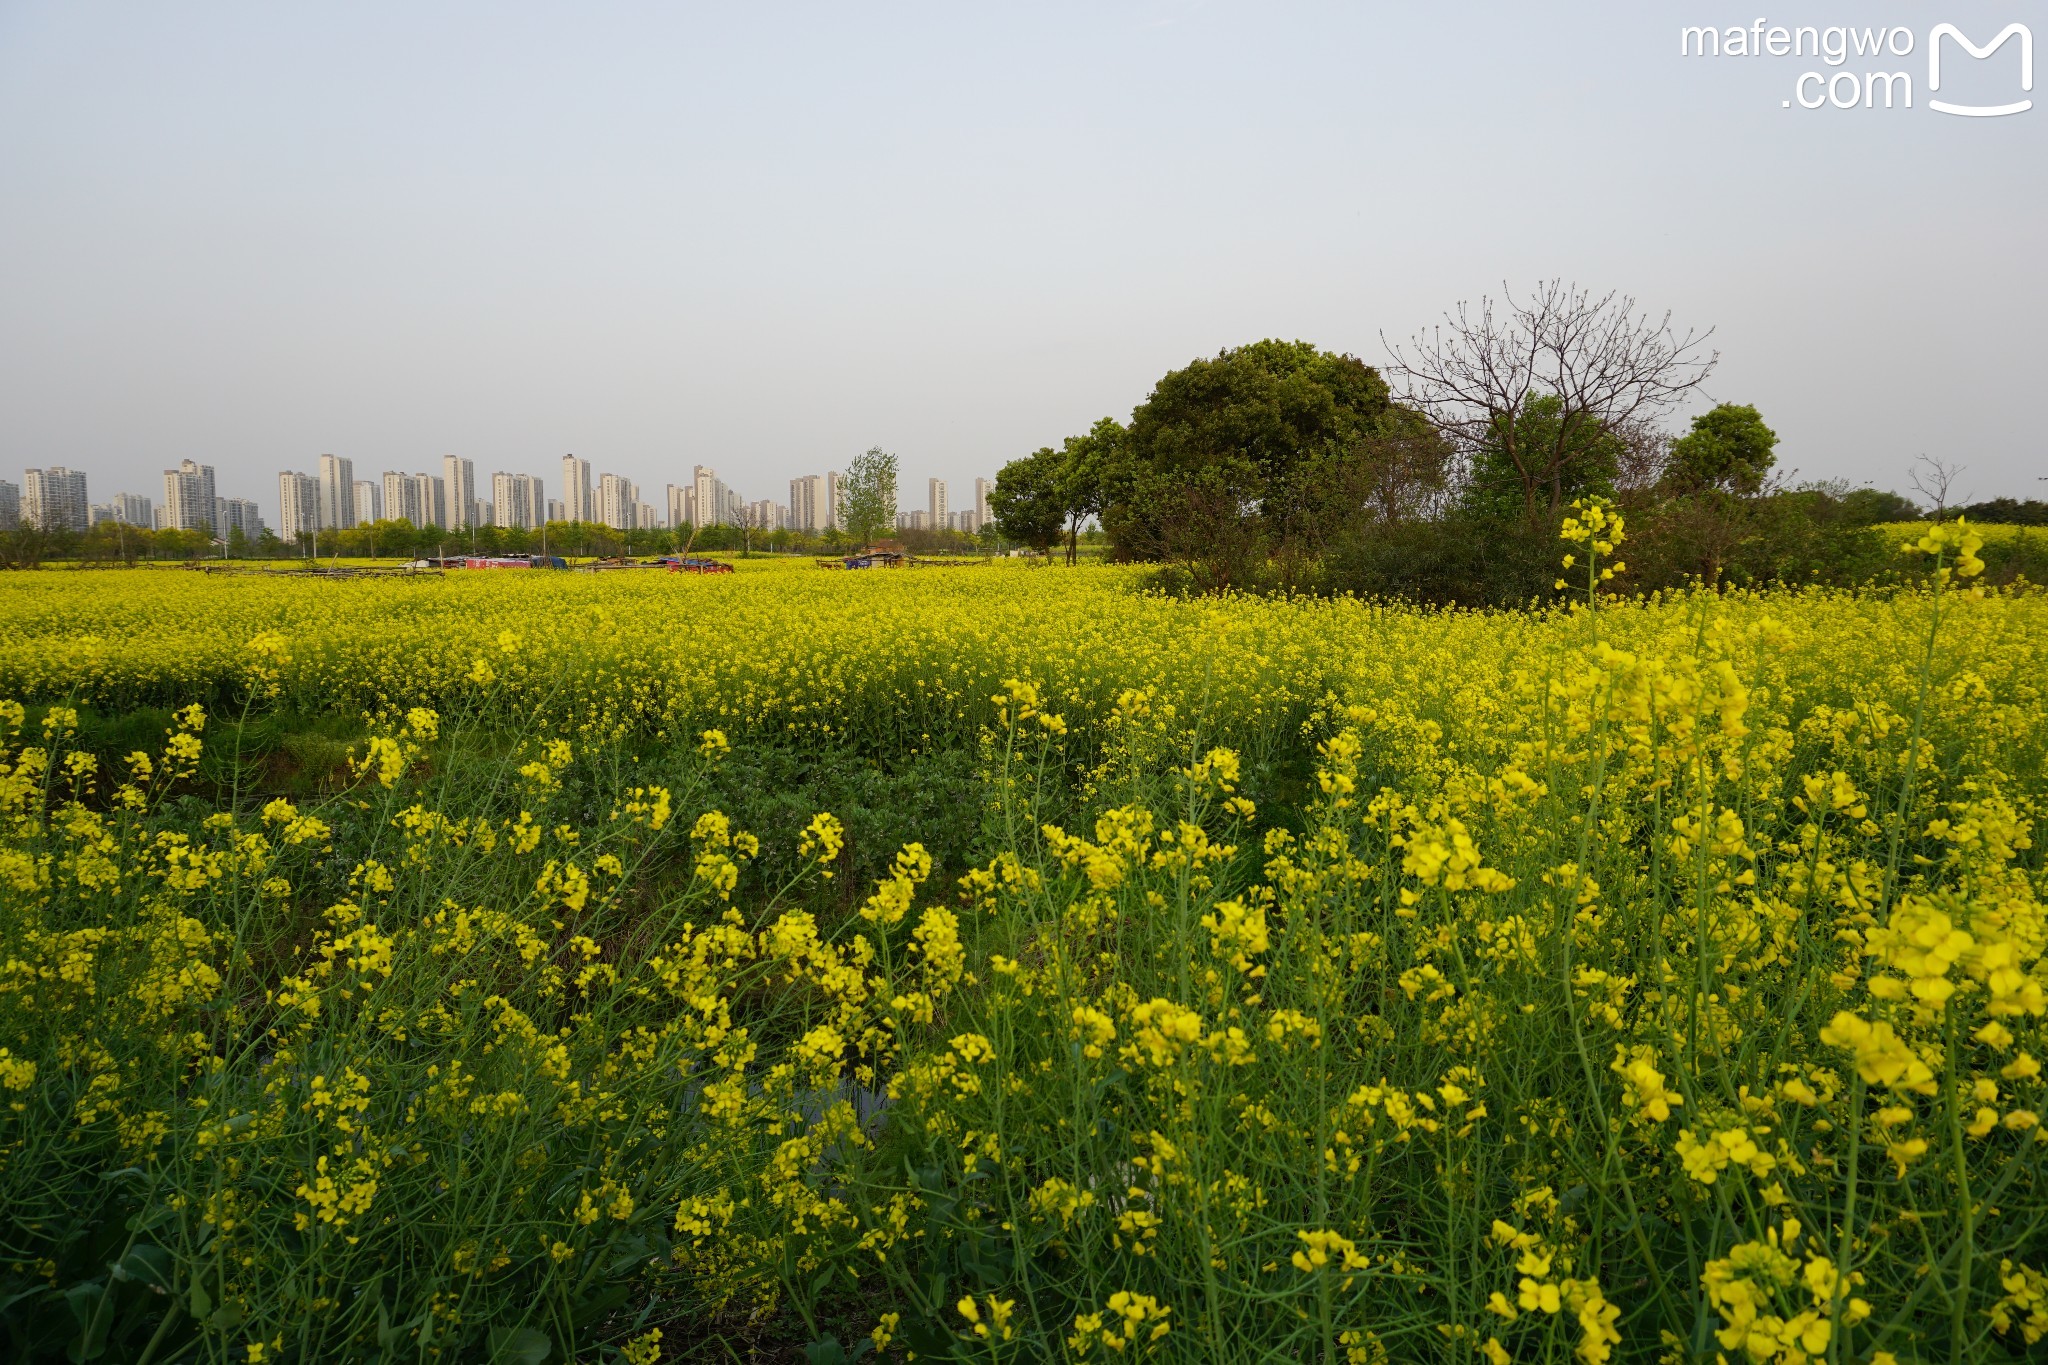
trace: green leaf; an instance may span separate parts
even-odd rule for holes
[[[132,1247],[123,1259],[109,1268],[115,1279],[132,1281],[148,1287],[168,1292],[174,1280],[175,1266],[172,1256],[164,1248],[144,1243]]]
[[[613,1278],[623,1278],[632,1275],[649,1259],[651,1252],[646,1237],[635,1234],[619,1239],[609,1248],[611,1255],[607,1273]]]
[[[599,1294],[576,1303],[572,1311],[572,1321],[579,1327],[607,1314],[622,1305],[631,1295],[631,1286],[624,1284],[615,1284]]]
[[[544,1332],[529,1326],[513,1328],[497,1328],[492,1330],[488,1339],[488,1349],[493,1365],[541,1365],[548,1360],[552,1352],[552,1341]]]
[[[844,1348],[834,1336],[827,1335],[802,1347],[807,1365],[850,1365],[849,1358]]]
[[[107,1333],[112,1324],[112,1315],[98,1313],[105,1291],[97,1282],[75,1286],[65,1294],[73,1316],[81,1327],[81,1332],[70,1341],[66,1357],[75,1363],[98,1358],[105,1349]]]
[[[945,1327],[921,1320],[907,1325],[903,1330],[903,1337],[909,1348],[915,1351],[920,1359],[948,1360],[956,1358],[957,1339]]]
[[[90,1321],[104,1291],[103,1287],[95,1281],[72,1286],[64,1292],[63,1297],[79,1327],[83,1329]]]

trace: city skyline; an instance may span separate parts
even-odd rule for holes
[[[686,524],[820,531],[837,523],[838,489],[844,476],[838,469],[790,480],[790,502],[747,498],[706,465],[693,465],[688,485],[669,484],[659,505],[641,493],[643,485],[572,454],[560,457],[556,486],[564,496],[548,496],[545,476],[503,469],[477,474],[477,459],[449,454],[438,459],[441,474],[392,468],[373,479],[356,478],[353,458],[322,451],[311,470],[279,470],[269,499],[249,498],[220,489],[217,468],[187,458],[161,474],[161,496],[94,489],[90,471],[62,466],[26,467],[19,485],[0,476],[0,520],[25,521],[51,515],[41,509],[54,506],[60,526],[81,531],[107,519],[145,528],[201,531],[218,540],[229,526],[252,536],[268,528],[285,540],[317,530],[349,529],[370,520],[403,520],[455,530],[484,525],[537,528],[544,520],[582,520],[619,529],[664,529]],[[994,478],[974,477],[974,503],[940,528],[973,531],[988,520],[986,493]],[[913,508],[901,490],[915,481],[899,480],[897,527]],[[928,476],[923,483],[927,498],[950,481]],[[579,468],[584,481],[574,499],[569,492]],[[700,523],[700,506],[723,509]]]
[[[470,525],[448,509],[466,505],[479,524],[538,527],[542,520],[580,520],[614,526],[604,507],[602,481],[612,477],[634,490],[635,526],[667,527],[695,521],[696,487],[706,479],[715,479],[723,517],[703,524],[741,525],[763,505],[777,509],[775,529],[820,530],[835,523],[842,469],[790,477],[788,502],[745,496],[745,491],[718,478],[712,467],[692,463],[686,485],[668,484],[663,502],[647,496],[658,484],[599,467],[606,463],[569,453],[541,463],[555,467],[554,477],[490,464],[489,458],[451,454],[396,460],[367,479],[356,475],[378,463],[324,450],[307,458],[309,469],[284,468],[243,480],[261,486],[260,497],[228,492],[217,466],[187,457],[157,477],[154,494],[107,488],[108,480],[94,470],[57,465],[23,467],[23,483],[0,479],[22,508],[14,516],[25,519],[32,504],[26,476],[55,468],[86,480],[78,530],[108,519],[159,529],[214,530],[224,502],[246,503],[258,510],[254,518],[235,512],[236,525],[255,519],[287,541],[300,529],[349,529],[368,520],[399,520],[404,513],[423,512],[427,523],[460,530]],[[989,520],[985,492],[994,486],[994,470],[964,480],[905,472],[899,475],[897,529],[909,529],[911,512],[928,513],[931,487],[962,482],[977,490],[971,511],[977,526]],[[504,521],[498,510],[497,479],[527,480],[510,494],[513,508],[537,507],[532,520]],[[569,497],[573,463],[588,481],[586,502]],[[130,506],[139,501],[154,520],[139,522],[113,511],[117,503]],[[455,475],[470,492],[465,505],[442,491]],[[833,511],[806,522],[808,499]],[[185,500],[209,510],[201,517],[184,512]],[[180,478],[205,482],[185,493]],[[917,525],[944,521],[942,513]],[[845,465],[857,449],[837,461]]]

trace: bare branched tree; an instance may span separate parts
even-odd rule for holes
[[[1932,504],[1932,516],[1937,520],[1942,519],[1952,500],[1952,489],[1967,467],[1942,458],[1922,454],[1917,457],[1918,469],[1908,469],[1910,486],[1926,501]],[[1966,496],[1955,501],[1968,501]]]
[[[1646,492],[1656,487],[1665,477],[1671,458],[1672,435],[1653,420],[1646,418],[1622,424],[1614,433],[1618,438],[1617,490],[1624,492]]]
[[[1412,337],[1406,348],[1382,340],[1394,358],[1388,373],[1405,387],[1404,395],[1469,455],[1488,449],[1504,457],[1519,478],[1529,516],[1564,502],[1566,462],[1595,435],[1645,425],[1704,383],[1719,357],[1704,346],[1713,331],[1677,333],[1667,312],[1659,319],[1638,311],[1634,298],[1610,292],[1601,296],[1555,279],[1538,285],[1524,302],[1505,290],[1501,303],[1483,296],[1476,308],[1461,302],[1443,324]],[[1531,402],[1552,394],[1560,406],[1554,423],[1524,424]],[[1533,440],[1531,426],[1545,433]]]
[[[1436,513],[1455,479],[1458,451],[1425,421],[1411,414],[1409,420],[1393,421],[1361,440],[1340,465],[1342,486],[1328,501],[1348,523],[1361,515],[1383,526]]]

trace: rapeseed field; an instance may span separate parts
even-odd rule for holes
[[[2048,1137],[2042,1126],[2048,880],[2032,834],[2048,789],[2048,596],[1975,587],[1980,541],[1963,525],[1916,529],[1924,588],[1626,598],[1622,525],[1597,504],[1566,523],[1555,609],[1443,613],[1345,600],[1156,597],[1124,568],[671,575],[478,574],[406,581],[47,572],[0,580],[0,1083],[0,1333],[20,1358],[235,1361],[704,1360],[1870,1362],[2029,1360],[2048,1336]],[[733,766],[766,750],[879,765],[966,754],[979,795],[953,813],[973,858],[943,869],[923,838],[856,864],[846,809],[808,811],[771,843],[710,799]],[[347,726],[346,759],[289,787],[243,750],[266,716]],[[163,733],[127,751],[96,742],[120,715],[161,717]]]

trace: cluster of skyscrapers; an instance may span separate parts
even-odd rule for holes
[[[936,478],[927,479],[927,506],[923,509],[899,510],[896,520],[898,530],[957,531],[976,535],[989,521],[987,498],[992,482],[984,478],[974,479],[973,506],[956,510],[950,508],[947,481]]]
[[[695,466],[691,483],[667,486],[666,509],[658,509],[643,498],[638,484],[618,474],[594,472],[590,461],[568,454],[561,459],[561,497],[548,497],[542,477],[499,470],[490,476],[487,499],[480,497],[473,460],[456,456],[444,456],[440,474],[385,471],[380,481],[356,480],[349,458],[323,454],[317,473],[280,473],[281,536],[289,540],[302,533],[348,528],[374,521],[403,519],[416,526],[459,530],[483,526],[535,529],[550,521],[576,521],[626,530],[683,525],[742,525],[749,514],[738,495],[705,466]]]
[[[315,473],[284,471],[279,474],[280,537],[288,541],[321,531],[347,529],[377,521],[403,518],[417,527],[433,526],[456,531],[489,524],[488,505],[475,498],[474,461],[456,456],[444,456],[440,475],[386,470],[379,480],[355,479],[352,459],[323,453]]]
[[[60,466],[26,470],[22,486],[0,479],[0,530],[12,530],[24,524],[51,530],[83,531],[106,522],[146,529],[204,532],[210,539],[225,541],[237,530],[253,541],[265,528],[257,502],[247,499],[219,496],[215,489],[215,470],[188,459],[163,474],[163,493],[160,502],[142,494],[118,493],[107,503],[90,502],[85,472]]]
[[[480,491],[472,459],[443,456],[440,473],[385,471],[378,480],[356,478],[352,459],[323,453],[314,472],[280,472],[278,536],[285,541],[389,519],[455,531],[484,526],[537,529],[547,521],[579,521],[620,529],[726,526],[812,532],[844,527],[844,474],[834,471],[791,479],[787,504],[768,499],[746,501],[706,466],[694,465],[689,482],[668,484],[662,507],[644,500],[638,484],[618,474],[594,473],[590,461],[568,454],[561,459],[561,497],[549,498],[540,476],[496,471]],[[26,523],[50,529],[86,530],[105,521],[143,528],[201,531],[224,542],[237,530],[253,541],[265,526],[255,501],[218,495],[214,468],[188,459],[163,474],[162,499],[122,492],[103,505],[89,502],[85,473],[60,466],[28,470],[22,487],[0,479],[0,531]],[[928,479],[925,508],[898,512],[897,529],[978,532],[988,521],[989,479],[975,479],[973,506],[951,510],[946,480]]]

